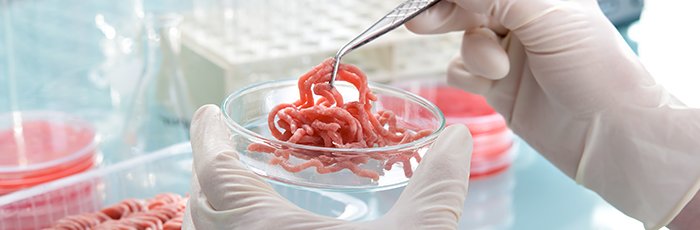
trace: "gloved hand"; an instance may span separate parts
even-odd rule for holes
[[[441,2],[405,25],[415,33],[442,33],[450,31],[465,31],[460,55],[449,64],[447,76],[450,84],[470,92],[484,95],[490,105],[503,115],[512,130],[566,174],[575,179],[580,184],[596,192],[624,213],[643,222],[648,229],[657,229],[669,223],[697,192],[700,186],[700,112],[686,106],[657,84],[600,9],[595,0],[447,0]]]
[[[280,196],[266,181],[249,170],[240,162],[229,138],[231,134],[224,124],[220,108],[213,105],[202,106],[195,114],[191,124],[191,141],[194,158],[191,192],[184,218],[183,229],[264,229],[455,229],[462,212],[462,206],[467,192],[472,146],[472,138],[467,128],[462,125],[453,125],[444,130],[422,160],[396,204],[387,214],[375,220],[367,222],[350,222],[318,215],[302,209]]]

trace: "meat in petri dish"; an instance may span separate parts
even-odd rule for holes
[[[382,110],[372,113],[373,102],[379,98],[370,90],[367,77],[358,67],[350,64],[339,64],[336,80],[348,82],[358,90],[359,94],[358,100],[346,102],[339,91],[329,83],[335,59],[329,58],[299,78],[298,84],[299,99],[292,103],[284,103],[274,106],[268,116],[268,126],[272,134],[276,139],[290,143],[320,147],[350,149],[375,148],[408,143],[432,134],[435,130],[424,130],[412,131],[398,125],[396,116],[391,110]],[[406,178],[412,176],[411,159],[421,162],[417,151],[383,151],[363,152],[363,154],[326,151],[313,151],[280,147],[265,143],[254,143],[247,146],[248,151],[275,154],[268,164],[279,165],[287,171],[294,173],[312,167],[316,167],[316,172],[321,174],[332,173],[347,169],[359,176],[379,180],[379,172],[359,167],[372,159],[383,161],[385,169],[389,170],[395,163],[402,162]],[[289,163],[291,155],[305,161],[298,164]],[[318,99],[314,99],[315,94]]]

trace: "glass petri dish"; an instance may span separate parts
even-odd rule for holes
[[[298,79],[287,79],[260,83],[243,88],[229,95],[224,101],[221,107],[226,118],[225,121],[232,134],[231,138],[241,161],[254,172],[272,182],[308,189],[316,189],[330,191],[379,191],[404,186],[410,178],[410,172],[415,170],[419,162],[418,158],[396,162],[395,157],[383,160],[371,159],[363,164],[358,164],[359,168],[375,172],[379,175],[378,180],[359,176],[347,169],[325,174],[318,173],[315,166],[293,173],[286,170],[281,166],[269,163],[275,155],[262,152],[248,151],[249,144],[258,143],[299,153],[310,153],[329,156],[342,155],[346,156],[351,155],[385,154],[389,156],[402,156],[406,153],[417,153],[421,158],[445,127],[445,120],[440,110],[429,101],[409,92],[388,86],[370,83],[369,88],[379,98],[373,105],[373,113],[382,109],[390,109],[396,114],[397,124],[413,131],[428,129],[434,131],[429,135],[410,143],[377,148],[345,149],[319,147],[295,144],[278,140],[272,136],[267,125],[268,114],[274,106],[283,103],[292,103],[299,98]],[[336,87],[346,101],[357,101],[358,93],[354,86],[345,82],[337,82]],[[302,155],[292,154],[289,161],[292,165],[305,162]]]

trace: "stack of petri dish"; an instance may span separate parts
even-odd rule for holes
[[[0,158],[0,195],[6,194],[88,170],[94,167],[98,161],[96,132],[93,125],[89,122],[62,112],[50,111],[24,111],[20,112],[0,114],[0,152],[4,156]]]
[[[416,94],[435,104],[443,112],[447,126],[458,123],[465,124],[469,129],[473,137],[474,146],[471,164],[471,178],[483,177],[495,174],[509,168],[515,156],[517,145],[512,132],[507,126],[505,119],[491,107],[487,103],[483,96],[472,94],[456,88],[448,86],[443,79],[432,78],[424,79],[411,79],[398,81],[392,85]]]

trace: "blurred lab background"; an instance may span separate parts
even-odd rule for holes
[[[399,4],[402,0],[177,0],[171,1],[137,0],[110,1],[46,0],[0,0],[0,145],[0,221],[0,229],[37,228],[46,225],[35,220],[41,215],[51,221],[67,215],[96,210],[124,198],[153,196],[158,192],[186,193],[189,189],[191,153],[188,144],[190,119],[195,109],[204,104],[220,104],[228,94],[247,85],[270,80],[297,77],[335,53],[340,47]],[[483,177],[475,178],[471,184],[459,229],[643,229],[642,224],[619,212],[595,194],[577,185],[516,137],[511,135],[506,149],[498,152],[505,162],[486,169]],[[700,61],[696,25],[700,18],[694,11],[700,4],[695,1],[671,0],[598,0],[601,8],[660,83],[690,106],[700,106],[700,75],[695,67]],[[461,34],[417,35],[400,28],[344,57],[343,62],[358,65],[373,81],[420,91],[425,79],[440,80],[449,61],[461,44]],[[379,193],[339,195],[344,202],[336,209],[353,220],[375,219],[392,206],[402,189],[396,189]],[[45,151],[34,159],[19,149],[33,140],[25,135],[20,144],[18,136],[35,133],[38,143],[51,142],[35,151]],[[305,205],[309,196],[327,197],[323,193],[299,196],[289,188],[278,188],[291,200]],[[76,169],[59,177],[46,176],[68,168]],[[353,205],[358,213],[349,213],[342,204]],[[39,203],[52,206],[49,213],[38,207]],[[77,201],[69,200],[81,196],[90,200]],[[66,203],[81,203],[72,209]],[[319,209],[318,213],[338,211]],[[51,204],[54,194],[59,201]]]

